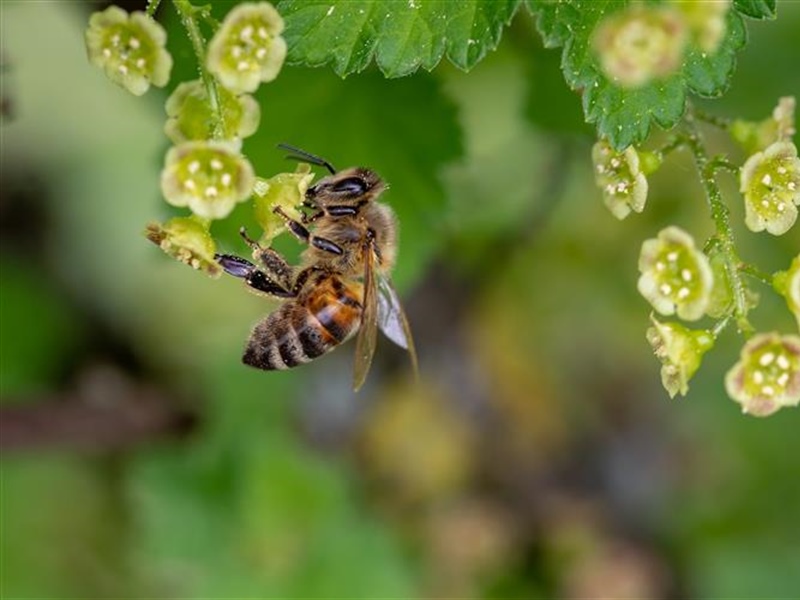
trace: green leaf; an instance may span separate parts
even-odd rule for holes
[[[665,129],[674,126],[683,115],[687,98],[690,92],[703,97],[719,97],[727,88],[735,66],[735,55],[746,43],[746,32],[741,15],[734,9],[728,13],[725,37],[716,53],[708,54],[693,45],[689,46],[680,71],[666,78],[655,80],[639,88],[623,88],[604,76],[592,47],[592,36],[599,22],[608,14],[624,8],[627,3],[595,0],[567,0],[559,2],[544,0],[527,0],[527,6],[536,17],[536,25],[547,47],[563,47],[561,62],[563,75],[570,88],[582,93],[584,116],[588,122],[596,124],[598,135],[606,137],[616,149],[622,149],[629,145],[642,143],[648,136],[654,123]],[[767,14],[769,1],[747,3],[750,16]],[[762,8],[761,13],[756,10],[756,3]]]
[[[445,55],[455,66],[467,71],[498,45],[504,25],[509,23],[521,0],[467,0],[458,2],[423,0],[353,0],[339,3],[328,0],[284,0],[278,3],[278,8],[286,23],[285,38],[289,48],[288,62],[320,67],[331,62],[335,72],[342,77],[365,70],[374,59],[386,77],[401,77],[422,68],[432,70]]]
[[[735,9],[746,16],[757,19],[774,19],[776,16],[776,0],[734,0]]]

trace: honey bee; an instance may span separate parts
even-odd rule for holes
[[[301,221],[293,219],[278,206],[273,211],[285,221],[288,231],[308,246],[302,254],[300,266],[292,266],[274,249],[262,246],[248,237],[243,227],[240,232],[258,265],[238,256],[217,254],[215,258],[227,274],[243,279],[251,290],[285,300],[279,307],[255,326],[247,342],[242,359],[245,364],[265,370],[282,370],[306,363],[330,351],[357,333],[354,372],[354,390],[358,390],[364,383],[375,351],[378,327],[393,342],[408,351],[416,374],[417,359],[408,321],[389,277],[397,256],[397,220],[390,207],[376,200],[387,186],[373,170],[357,167],[337,171],[328,161],[294,147],[282,144],[278,146],[291,152],[289,157],[326,168],[331,173],[306,190]]]

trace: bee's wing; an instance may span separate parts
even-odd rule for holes
[[[356,350],[354,370],[354,390],[358,391],[363,384],[370,367],[376,346],[377,332],[377,289],[374,268],[374,252],[371,244],[365,244],[364,250],[363,307],[361,322],[356,342]]]
[[[378,324],[382,332],[392,341],[409,352],[415,375],[418,369],[416,352],[408,321],[396,292],[390,281],[387,277],[378,276],[377,309]]]

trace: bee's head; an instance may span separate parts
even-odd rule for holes
[[[338,172],[322,179],[308,189],[306,193],[306,201],[321,208],[334,205],[348,206],[357,204],[361,205],[372,200],[385,189],[385,184],[375,172],[365,168],[354,167]]]

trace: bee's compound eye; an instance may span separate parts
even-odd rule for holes
[[[348,177],[333,184],[331,188],[333,192],[351,196],[359,196],[365,194],[367,190],[367,184],[361,177]]]

